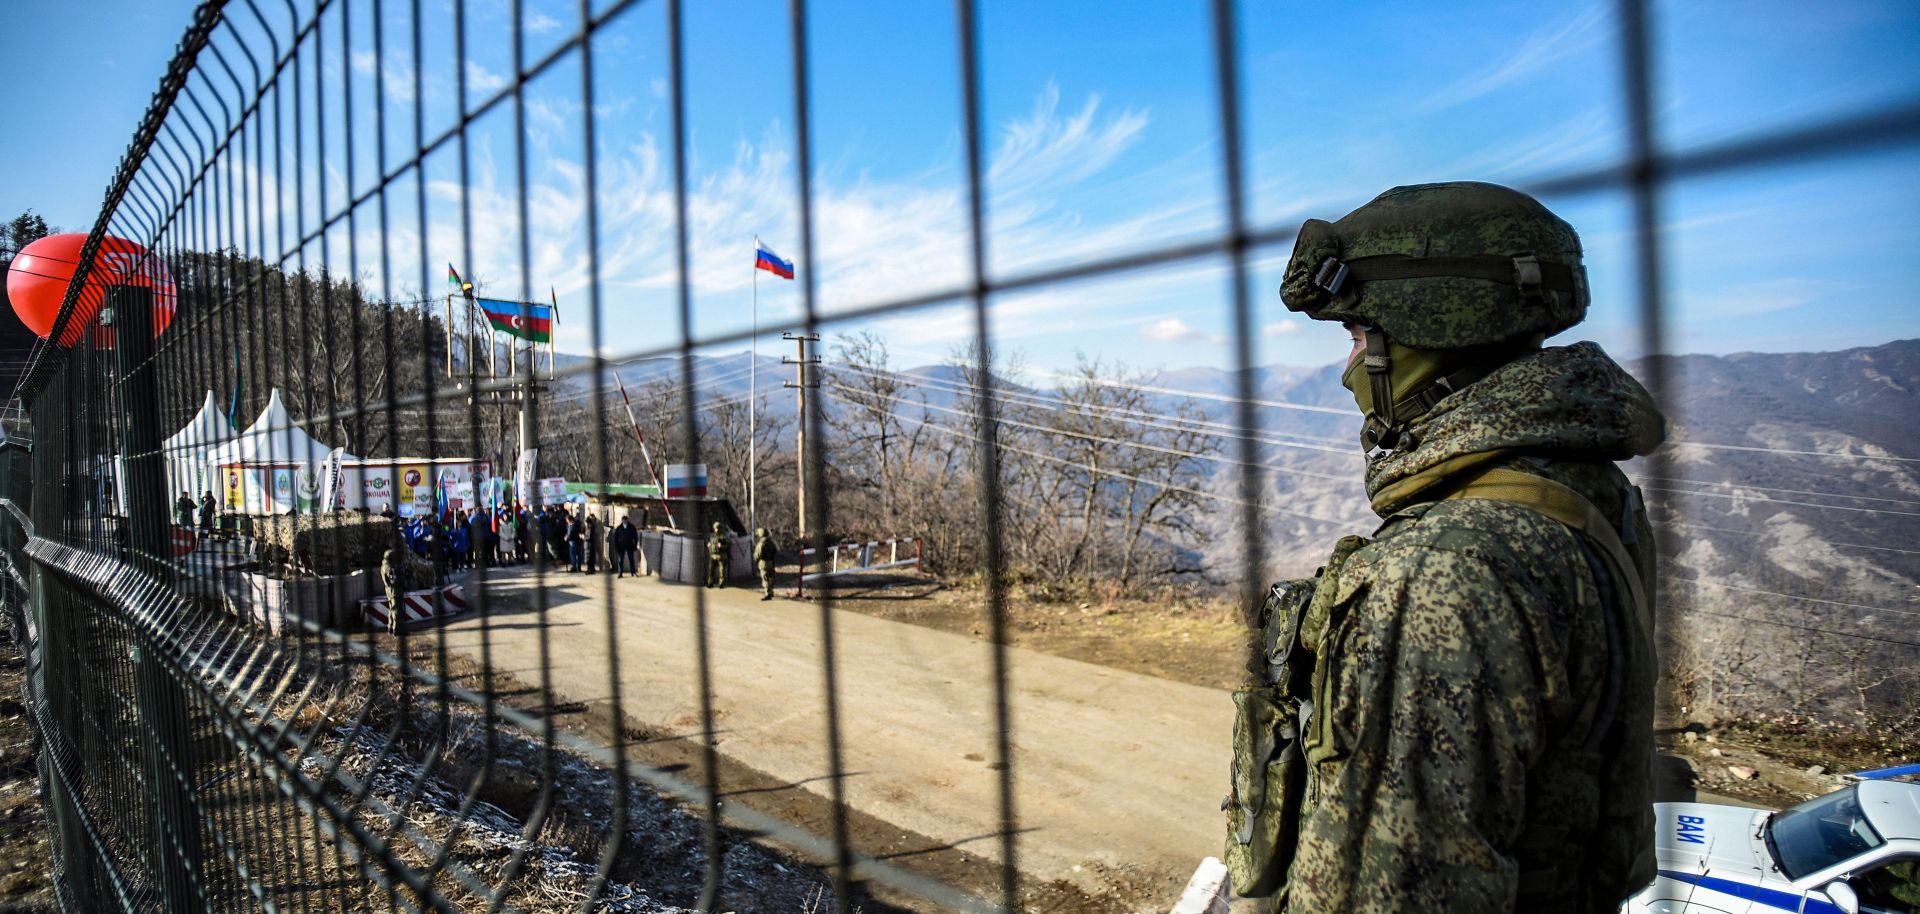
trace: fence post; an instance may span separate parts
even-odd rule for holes
[[[78,910],[106,910],[110,896],[101,891],[107,883],[94,849],[88,844],[80,797],[89,774],[83,754],[86,724],[75,685],[84,681],[79,658],[84,640],[79,616],[86,610],[70,599],[61,580],[35,563],[27,572],[32,599],[27,611],[36,615],[41,665],[28,696],[41,705],[48,732],[38,761],[54,848],[54,873],[63,901]]]
[[[152,625],[138,618],[139,607],[123,607],[136,637],[131,650],[145,781],[151,805],[153,832],[149,849],[164,909],[171,914],[185,914],[207,910],[201,877],[199,821],[193,806],[190,746],[192,725],[182,684],[165,668]],[[170,514],[161,448],[157,391],[160,382],[152,358],[152,290],[116,285],[107,296],[114,339],[120,422],[120,446],[127,503],[123,507],[134,568],[163,585],[172,577]]]

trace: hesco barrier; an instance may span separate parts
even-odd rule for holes
[[[955,492],[978,535],[991,675],[963,687],[986,698],[980,743],[994,785],[983,877],[955,886],[851,840],[831,592],[820,594],[822,814],[801,825],[722,798],[705,597],[695,588],[686,597],[696,626],[683,739],[698,746],[689,765],[644,765],[631,748],[652,736],[623,723],[619,602],[606,584],[606,694],[590,727],[565,729],[551,674],[581,659],[549,654],[544,560],[534,559],[529,603],[542,658],[535,669],[494,670],[490,652],[509,629],[489,612],[509,591],[476,568],[468,592],[481,627],[457,652],[442,628],[391,634],[320,624],[361,615],[289,613],[263,626],[233,578],[300,570],[252,568],[238,514],[326,477],[311,442],[348,440],[367,454],[486,459],[497,476],[514,462],[500,443],[558,449],[572,430],[541,427],[557,384],[584,389],[594,434],[584,457],[595,479],[610,479],[608,447],[629,432],[608,410],[607,363],[674,357],[681,391],[695,386],[695,348],[744,342],[746,330],[695,335],[689,261],[685,57],[680,0],[590,3],[534,56],[515,1],[507,75],[472,76],[468,3],[437,5],[327,0],[305,5],[210,0],[199,8],[109,188],[53,334],[92,325],[72,349],[42,346],[15,395],[27,406],[0,444],[0,601],[27,664],[59,901],[67,911],[647,910],[643,840],[629,830],[641,797],[664,798],[698,817],[698,891],[690,906],[710,910],[726,896],[731,842],[770,841],[823,867],[835,910],[851,910],[868,884],[943,910],[1022,910],[1022,837],[1007,666],[1001,462],[1016,451],[1000,446],[989,299],[1137,271],[1214,262],[1231,273],[1222,319],[1234,372],[1230,504],[1241,557],[1263,554],[1250,261],[1285,250],[1294,228],[1248,220],[1236,4],[1217,0],[1207,10],[1224,219],[1221,232],[1021,273],[988,272],[980,17],[972,0],[954,4],[966,224],[965,281],[925,294],[822,308],[813,276],[817,231],[807,2],[789,3],[800,315],[755,329],[811,337],[823,327],[947,306],[964,309],[974,332],[963,434],[977,485]],[[445,252],[429,250],[429,184],[438,208],[457,197],[457,229],[441,242],[469,259],[479,231],[468,137],[483,120],[512,121],[519,167],[484,218],[513,223],[519,242],[517,310],[536,308],[526,164],[530,92],[557,84],[572,105],[570,141],[596,149],[596,40],[647,9],[661,14],[673,214],[658,229],[673,240],[677,308],[659,345],[608,354],[603,273],[615,242],[602,238],[597,157],[586,156],[577,176],[591,357],[539,369],[534,352],[479,343],[468,289],[437,296]],[[1633,213],[1642,351],[1664,352],[1660,195],[1673,183],[1778,163],[1915,143],[1920,111],[1911,105],[1680,154],[1655,144],[1646,0],[1621,0],[1617,16],[1630,144],[1624,159],[1520,184],[1536,194],[1622,193]],[[276,386],[297,397],[299,415],[213,495],[226,521],[184,556],[177,554],[168,438],[210,389],[232,399],[239,427]],[[701,463],[694,397],[678,397],[679,460]],[[828,548],[832,504],[807,498],[803,547]],[[822,444],[800,454],[806,490],[823,493],[831,458]],[[451,36],[451,68],[427,80],[420,49]],[[176,289],[170,315],[152,289],[115,279],[159,273]],[[134,240],[152,253],[144,262],[100,254],[106,237]],[[442,102],[454,82],[448,125],[429,133],[427,99]],[[809,441],[825,442],[819,396],[800,417]],[[1263,582],[1243,575],[1241,604],[1255,606]],[[346,73],[368,73],[373,92],[358,91]]]

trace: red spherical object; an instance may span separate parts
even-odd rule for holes
[[[169,273],[161,259],[136,242],[108,235],[101,240],[95,263],[77,299],[74,312],[57,344],[66,348],[78,343],[101,309],[109,286],[147,287],[153,290],[153,332],[157,337],[170,324],[176,308],[176,291]],[[6,286],[11,305],[23,324],[43,339],[49,337],[77,266],[87,235],[80,232],[46,236],[26,246],[17,254],[8,271]],[[94,335],[96,346],[111,346],[111,330],[103,327]]]

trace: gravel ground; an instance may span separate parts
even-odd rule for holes
[[[0,849],[0,914],[23,914],[56,911],[50,871],[51,853],[44,808],[41,802],[36,758],[38,746],[24,704],[25,662],[8,626],[0,625]]]

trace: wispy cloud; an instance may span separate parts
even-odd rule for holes
[[[495,73],[475,61],[467,61],[466,66],[466,72],[468,87],[471,91],[486,93],[493,92],[505,87],[508,82],[507,77]]]
[[[1116,116],[1101,117],[1101,95],[1089,95],[1077,114],[1061,117],[1059,86],[1050,82],[1041,92],[1029,114],[1004,126],[999,143],[992,155],[987,180],[997,196],[1016,196],[1044,184],[1079,181],[1108,167],[1119,155],[1138,142],[1149,121],[1147,113],[1129,109]]]
[[[562,26],[558,20],[538,10],[527,10],[524,21],[524,27],[527,32],[535,34],[544,34],[558,29]]]
[[[389,51],[384,61],[380,61],[372,50],[354,51],[350,59],[350,66],[354,72],[370,79],[378,75],[383,81],[385,91],[390,99],[401,102],[411,102],[415,98],[410,59]]]
[[[1434,174],[1482,176],[1492,178],[1513,178],[1532,177],[1606,159],[1619,154],[1626,146],[1624,124],[1615,111],[1598,105],[1591,109],[1575,112],[1536,132],[1490,148],[1476,151],[1462,158],[1432,170]]]
[[[1603,4],[1593,4],[1570,18],[1515,38],[1511,43],[1512,52],[1441,88],[1425,101],[1423,108],[1436,109],[1458,105],[1524,82],[1556,64],[1587,50],[1611,35],[1611,9]]]
[[[1148,118],[1138,111],[1105,112],[1096,95],[1063,112],[1057,88],[1047,87],[1030,111],[1007,126],[992,160],[993,242],[1014,264],[1038,255],[1069,256],[1095,248],[1132,245],[1163,236],[1172,220],[1185,218],[1191,203],[1092,226],[1058,198],[1112,168],[1118,156],[1140,140]],[[970,223],[960,179],[930,180],[923,173],[892,180],[836,180],[823,173],[814,180],[814,258],[798,268],[812,272],[823,314],[923,291],[964,287]],[[757,140],[736,142],[729,158],[718,164],[695,162],[688,201],[689,261],[700,333],[744,316],[751,271],[751,240],[756,234],[790,257],[799,255],[792,139],[781,123],[772,123]],[[676,288],[671,153],[644,131],[617,148],[602,148],[599,158],[599,281],[609,303],[631,304]],[[586,290],[584,174],[576,153],[564,153],[546,139],[577,133],[582,110],[577,100],[527,99],[531,178],[527,196],[532,284],[537,298],[550,283],[565,302]],[[521,289],[517,191],[476,141],[476,161],[465,197],[474,227],[472,270],[487,292],[511,296]],[[1058,316],[1113,301],[1095,289],[1079,288],[1001,296],[994,301],[996,335],[1057,328]],[[459,244],[460,186],[452,179],[429,182],[433,245]],[[917,315],[899,328],[902,343],[939,346],[970,337],[972,322]],[[761,319],[781,320],[799,313],[795,286],[759,284]],[[586,349],[590,340],[583,325],[563,321],[556,340],[561,348]],[[609,326],[615,347],[634,345],[636,325]],[[1167,276],[1156,276],[1127,295],[1167,294]],[[420,276],[417,263],[395,264],[396,277]],[[616,114],[619,104],[595,106],[600,119]]]
[[[1725,317],[1744,317],[1783,311],[1814,301],[1822,291],[1832,291],[1831,283],[1821,284],[1800,277],[1784,277],[1757,281],[1718,290],[1713,294],[1684,304],[1697,308],[1706,315]]]

